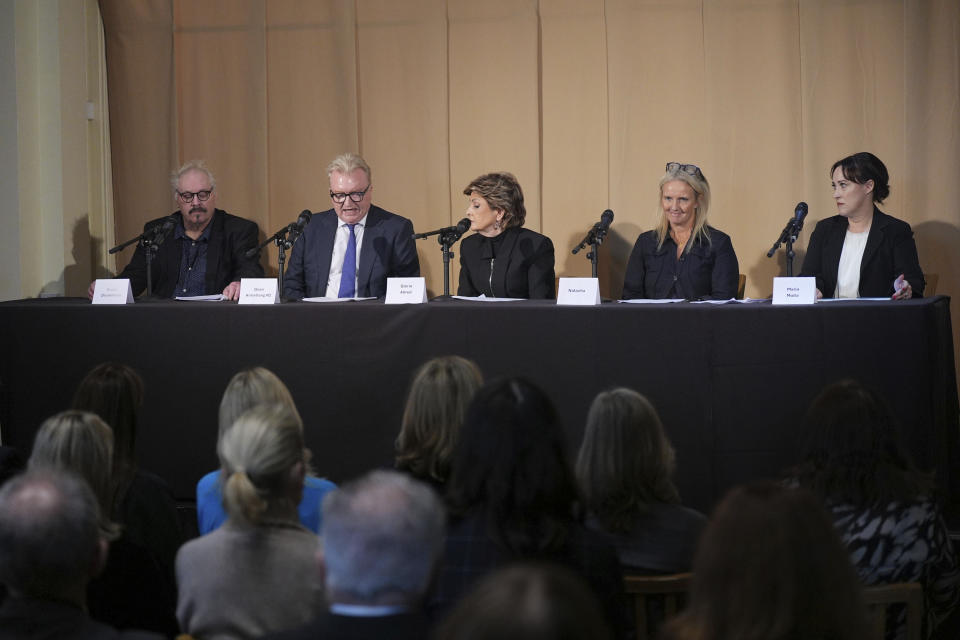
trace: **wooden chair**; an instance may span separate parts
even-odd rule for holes
[[[648,640],[653,637],[654,630],[651,626],[651,622],[661,624],[677,614],[687,593],[692,575],[691,573],[651,576],[625,576],[624,581],[625,591],[634,611],[636,628],[636,640]],[[648,606],[654,599],[663,601],[663,620],[651,620],[648,614]]]
[[[924,273],[925,286],[923,295],[926,297],[933,297],[936,293],[939,276],[937,273]]]
[[[740,273],[738,280],[738,287],[737,292],[736,299],[740,300],[744,299],[745,288],[746,278],[745,274]]]
[[[877,640],[885,640],[888,619],[887,610],[890,605],[901,604],[906,607],[906,640],[921,640],[921,633],[923,613],[922,586],[918,583],[894,583],[870,586],[864,588],[864,600],[867,606],[867,618],[871,633],[871,637]]]

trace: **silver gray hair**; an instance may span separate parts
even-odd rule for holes
[[[216,181],[214,176],[203,160],[198,159],[188,161],[179,168],[171,173],[171,186],[173,190],[174,199],[179,188],[179,180],[185,174],[191,171],[199,171],[205,174],[209,180],[211,190],[215,189]]]
[[[348,174],[358,169],[362,169],[368,178],[368,182],[372,182],[372,173],[370,168],[366,161],[359,155],[351,152],[347,152],[336,157],[327,168],[327,173],[329,178],[334,172]]]
[[[434,565],[443,547],[445,532],[445,513],[441,501],[432,488],[399,472],[378,469],[330,493],[324,498],[321,530],[327,593],[334,602],[338,596],[349,598],[353,601],[371,604],[415,604],[423,595],[429,585]]]

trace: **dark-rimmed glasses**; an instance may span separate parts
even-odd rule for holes
[[[330,191],[330,198],[336,203],[341,204],[345,202],[348,196],[352,202],[358,203],[362,201],[370,186],[361,191],[346,193]]]
[[[177,191],[177,196],[183,203],[187,204],[193,201],[194,197],[198,198],[200,202],[204,202],[208,200],[213,190],[214,189],[205,190],[194,192],[183,192]]]
[[[673,172],[682,171],[688,174],[704,179],[701,169],[697,166],[692,164],[683,164],[676,162],[667,162],[665,170],[668,172]]]

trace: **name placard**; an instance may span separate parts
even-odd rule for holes
[[[427,302],[425,283],[425,277],[391,277],[387,279],[387,288],[385,304],[418,304]]]
[[[589,306],[601,305],[599,290],[598,278],[583,278],[561,277],[558,286],[557,305],[564,305]]]
[[[814,304],[816,299],[816,277],[774,277],[772,305],[799,305]]]
[[[278,288],[278,283],[276,278],[242,278],[241,280],[238,304],[275,304],[280,302]]]
[[[92,304],[128,304],[134,302],[132,291],[129,279],[97,279],[95,282]]]

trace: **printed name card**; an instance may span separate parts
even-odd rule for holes
[[[601,304],[598,279],[596,278],[581,278],[561,277],[559,280],[557,302],[558,305],[592,306]]]
[[[238,304],[275,304],[280,302],[278,288],[278,282],[276,278],[242,278],[241,280]]]
[[[129,279],[97,279],[95,282],[94,294],[92,300],[92,304],[128,304],[134,302],[132,291]]]
[[[418,304],[427,302],[426,290],[424,277],[392,277],[387,279],[387,289],[385,301],[386,304]]]
[[[772,305],[799,305],[814,304],[816,299],[816,279],[812,277],[774,277]]]

